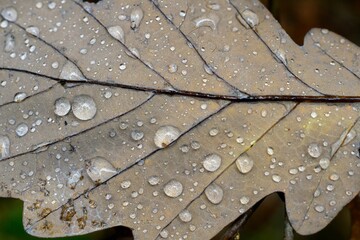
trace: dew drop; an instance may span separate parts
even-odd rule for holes
[[[186,223],[191,221],[192,219],[192,214],[187,210],[183,210],[183,211],[179,213],[179,217],[181,221],[186,222]]]
[[[67,186],[72,189],[74,189],[75,188],[77,184],[80,180],[82,176],[81,171],[79,170],[74,170],[72,171],[71,171],[70,175],[67,180]]]
[[[60,79],[71,80],[86,80],[80,71],[72,62],[68,61],[67,61],[65,65],[63,67],[60,74]]]
[[[178,67],[176,64],[170,64],[168,67],[169,74],[170,73],[175,73],[177,71]]]
[[[0,135],[0,153],[1,155],[0,160],[5,158],[8,157],[9,157],[10,153],[10,141],[8,137],[4,135]]]
[[[221,157],[219,155],[215,154],[211,154],[207,156],[206,156],[204,161],[203,162],[203,166],[207,171],[212,172],[216,171],[220,166],[222,161]]]
[[[210,14],[199,17],[193,20],[193,22],[197,28],[202,27],[210,27],[213,31],[217,29],[217,26],[220,20],[220,18],[216,15],[212,13],[210,13]]]
[[[31,26],[26,28],[26,32],[34,36],[38,37],[40,32],[39,28],[34,26]]]
[[[4,8],[1,12],[1,16],[6,20],[10,22],[15,22],[17,19],[17,10],[13,7],[6,7],[8,8]]]
[[[131,133],[131,138],[136,141],[137,141],[141,140],[144,136],[144,133],[142,131],[138,130],[133,130]]]
[[[27,94],[23,92],[18,92],[20,93],[16,93],[14,97],[14,102],[22,102],[27,96]]]
[[[104,158],[100,157],[96,157],[94,158],[86,161],[85,164],[86,171],[91,180],[95,183],[98,184],[102,183],[115,175],[117,172],[113,165],[108,161]]]
[[[157,130],[155,134],[154,141],[155,145],[159,148],[164,148],[166,147],[174,141],[180,136],[180,132],[178,128],[175,127],[170,125],[165,125],[167,126],[162,126]]]
[[[23,123],[20,123],[17,127],[15,131],[17,135],[17,136],[21,137],[25,136],[28,132],[29,129],[27,124]]]
[[[252,11],[248,9],[244,10],[241,14],[241,15],[248,25],[252,28],[253,28],[259,24],[259,19],[257,14]]]
[[[287,60],[285,51],[282,49],[277,49],[275,52],[276,57],[281,61],[279,62],[281,62],[285,65],[287,65]]]
[[[279,175],[275,174],[273,175],[272,176],[272,180],[277,183],[279,183],[281,181],[281,177]]]
[[[4,51],[6,52],[10,52],[14,50],[15,48],[15,37],[10,33],[6,35],[5,42]]]
[[[316,158],[320,157],[321,153],[322,153],[322,149],[321,148],[318,144],[314,143],[311,143],[308,147],[308,153],[311,157]]]
[[[75,96],[72,106],[72,111],[76,118],[77,118],[84,121],[92,119],[95,115],[97,111],[96,105],[92,97],[91,97],[87,95],[77,95],[79,96]]]
[[[324,211],[325,210],[324,206],[320,205],[316,205],[315,207],[315,211],[320,213]]]
[[[241,173],[245,174],[251,171],[253,167],[254,163],[252,159],[245,153],[238,157],[236,161],[236,165],[238,169]]]
[[[240,203],[244,205],[249,203],[250,199],[248,197],[244,196],[240,198]]]
[[[216,128],[212,128],[209,132],[209,135],[212,136],[216,136],[219,132],[220,131]]]
[[[221,187],[215,183],[211,183],[205,190],[205,194],[209,201],[214,204],[218,204],[222,201],[223,197],[223,191]]]
[[[149,176],[148,183],[152,186],[154,186],[159,184],[160,180],[161,179],[157,176],[151,176],[150,178]]]
[[[322,158],[321,160],[320,158],[319,164],[321,168],[325,170],[326,169],[328,168],[330,164],[330,160],[327,158]]]
[[[143,10],[139,7],[135,7],[132,11],[130,15],[131,26],[131,30],[132,28],[133,30],[139,27],[140,23],[143,18]]]
[[[71,108],[71,105],[69,100],[63,97],[58,99],[55,102],[55,108],[54,113],[58,116],[64,116],[68,114]]]
[[[164,192],[168,197],[175,198],[179,196],[180,196],[183,191],[183,186],[179,181],[175,180],[171,180],[166,184],[164,188]]]
[[[121,26],[116,25],[118,26],[114,26],[107,28],[108,31],[111,36],[116,39],[123,43],[124,43],[125,38],[124,40],[125,35],[123,29],[122,30]]]

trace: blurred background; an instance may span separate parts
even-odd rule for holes
[[[326,28],[341,35],[360,46],[360,0],[261,0],[265,6],[269,9],[287,32],[294,40],[297,44],[302,45],[305,33],[315,27]],[[284,205],[276,193],[266,198],[242,230],[240,236],[241,240],[273,240],[283,239],[285,214]],[[360,239],[360,234],[356,236],[356,232],[360,232],[360,216],[360,208],[359,199],[356,199],[340,213],[332,223],[322,231],[316,234],[309,236],[303,236],[295,235],[295,239],[300,240],[315,240],[335,239],[339,240]],[[26,234],[23,228],[22,221],[22,201],[11,199],[0,199],[0,239],[13,240],[38,240],[38,238],[32,237]],[[131,230],[121,227],[117,227],[95,233],[78,237],[62,238],[53,239],[56,240],[63,239],[70,240],[128,240],[132,239]],[[351,239],[351,228],[353,227],[353,235]]]

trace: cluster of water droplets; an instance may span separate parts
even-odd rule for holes
[[[63,117],[61,116],[66,116],[70,111],[71,108],[72,112],[77,119],[85,121],[93,119],[96,115],[97,109],[94,99],[88,95],[81,94],[83,95],[78,95],[74,97],[74,98],[71,105],[70,101],[66,98],[62,97],[56,100],[54,105],[55,107],[54,113],[58,116]]]

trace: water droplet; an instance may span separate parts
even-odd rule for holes
[[[320,213],[324,211],[325,210],[324,206],[320,205],[316,205],[315,207],[315,211],[319,212]]]
[[[10,141],[8,137],[4,135],[0,135],[0,153],[1,155],[0,160],[10,156]]]
[[[17,19],[17,10],[13,7],[6,7],[8,8],[4,8],[1,12],[1,16],[6,20],[10,22],[15,22]]]
[[[20,123],[17,127],[15,131],[16,131],[17,136],[21,137],[25,136],[28,132],[29,128],[28,128],[27,124],[23,123]]]
[[[10,33],[9,32],[6,36],[5,41],[4,51],[6,52],[10,52],[14,50],[15,48],[15,37]]]
[[[213,31],[217,29],[217,26],[220,20],[220,18],[216,15],[212,13],[210,13],[210,14],[199,17],[193,20],[193,22],[197,28],[202,27],[210,27]]]
[[[71,105],[69,100],[63,97],[58,99],[55,102],[55,108],[54,113],[58,116],[64,116],[68,114],[71,108]]]
[[[169,234],[167,230],[163,230],[160,232],[160,236],[165,239],[168,238]]]
[[[187,210],[183,210],[183,211],[179,213],[179,217],[181,221],[186,222],[190,222],[192,219],[192,214]]]
[[[241,15],[242,17],[251,28],[253,28],[259,24],[259,19],[257,14],[252,11],[248,9],[247,9],[245,10],[241,13]]]
[[[114,176],[117,172],[113,165],[108,161],[104,158],[100,157],[95,157],[95,158],[88,160],[85,162],[86,172],[93,182],[99,184],[105,181]]]
[[[81,177],[82,177],[81,170],[73,170],[72,172],[71,170],[70,176],[68,178],[67,182],[67,186],[72,189],[74,189],[79,181],[80,181]]]
[[[201,146],[199,142],[197,141],[192,141],[190,144],[192,149],[193,148],[194,150],[198,150]]]
[[[219,132],[220,131],[216,128],[212,128],[209,132],[209,135],[212,136],[216,136]]]
[[[138,130],[134,130],[131,132],[131,136],[133,140],[137,141],[141,140],[144,136],[144,133],[142,131]]]
[[[211,183],[205,190],[205,194],[209,201],[214,204],[218,204],[222,201],[223,197],[223,191],[221,187],[215,183]]]
[[[236,161],[236,165],[238,169],[241,173],[245,174],[251,171],[253,167],[254,163],[252,159],[245,153],[238,157]]]
[[[321,153],[322,153],[322,149],[321,148],[318,144],[314,143],[311,143],[308,147],[308,153],[311,157],[316,158],[320,157]]]
[[[131,26],[131,30],[132,28],[133,30],[139,27],[140,23],[143,18],[143,10],[139,7],[135,7],[132,11],[130,15]]]
[[[157,176],[151,176],[150,178],[149,176],[148,183],[153,186],[154,186],[158,184],[159,184],[160,180],[161,179]]]
[[[177,71],[178,67],[176,64],[170,64],[168,67],[168,71],[171,73],[175,73]]]
[[[347,134],[345,139],[343,145],[344,146],[351,142],[357,135],[356,131],[353,129],[352,128],[348,134]]]
[[[16,93],[14,97],[14,102],[22,102],[27,96],[27,94],[23,92],[18,92],[20,93]]]
[[[121,182],[120,186],[122,187],[120,188],[126,189],[130,187],[131,185],[131,181],[127,180],[126,180],[122,182]]]
[[[275,174],[273,175],[272,176],[272,180],[277,183],[279,183],[281,181],[281,177],[279,175]]]
[[[87,95],[79,95],[74,98],[72,106],[72,111],[76,118],[83,121],[93,119],[97,111],[96,105],[92,97],[91,97]]]
[[[244,196],[240,198],[240,203],[244,205],[249,203],[250,200],[249,197]]]
[[[171,180],[165,185],[164,189],[164,193],[169,197],[175,198],[179,196],[180,196],[183,191],[183,186],[179,181],[175,180]]]
[[[125,38],[124,40],[125,35],[123,30],[120,25],[119,27],[118,25],[116,26],[109,27],[108,29],[107,29],[110,35],[114,38],[118,40],[123,43],[124,43]]]
[[[82,74],[78,68],[72,62],[68,61],[67,61],[65,65],[64,65],[60,74],[60,79],[71,80],[85,80],[84,76]]]
[[[340,176],[339,178],[339,175],[334,173],[335,174],[331,174],[329,178],[330,180],[335,181],[339,180]]]
[[[180,132],[178,128],[175,127],[170,125],[165,125],[167,126],[162,126],[157,130],[155,134],[154,141],[155,145],[159,148],[164,148],[166,147],[174,141],[180,136]]]
[[[281,61],[279,62],[281,62],[285,65],[287,65],[287,60],[285,51],[282,49],[277,49],[275,52],[276,57]]]
[[[26,28],[26,32],[34,36],[38,37],[40,32],[39,28],[34,26],[31,26]]]
[[[328,168],[330,164],[330,160],[327,158],[322,158],[321,160],[320,158],[319,164],[321,168],[325,170],[326,169]]]
[[[207,156],[206,155],[204,162],[203,160],[203,165],[206,170],[210,172],[214,172],[215,171],[220,167],[222,160],[220,156],[216,154],[211,154]]]

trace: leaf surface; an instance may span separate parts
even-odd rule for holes
[[[95,4],[72,0],[44,3],[33,1],[15,2],[8,0],[0,0],[1,11],[0,72],[1,80],[0,93],[0,196],[18,198],[24,201],[24,226],[30,234],[45,237],[76,235],[120,225],[132,228],[136,239],[172,238],[209,239],[264,197],[274,192],[284,192],[289,219],[295,230],[302,234],[311,234],[325,227],[359,191],[359,102],[360,98],[359,47],[326,30],[314,29],[306,35],[303,47],[296,45],[260,3],[248,0],[213,3],[200,1],[119,1],[103,0]]]

